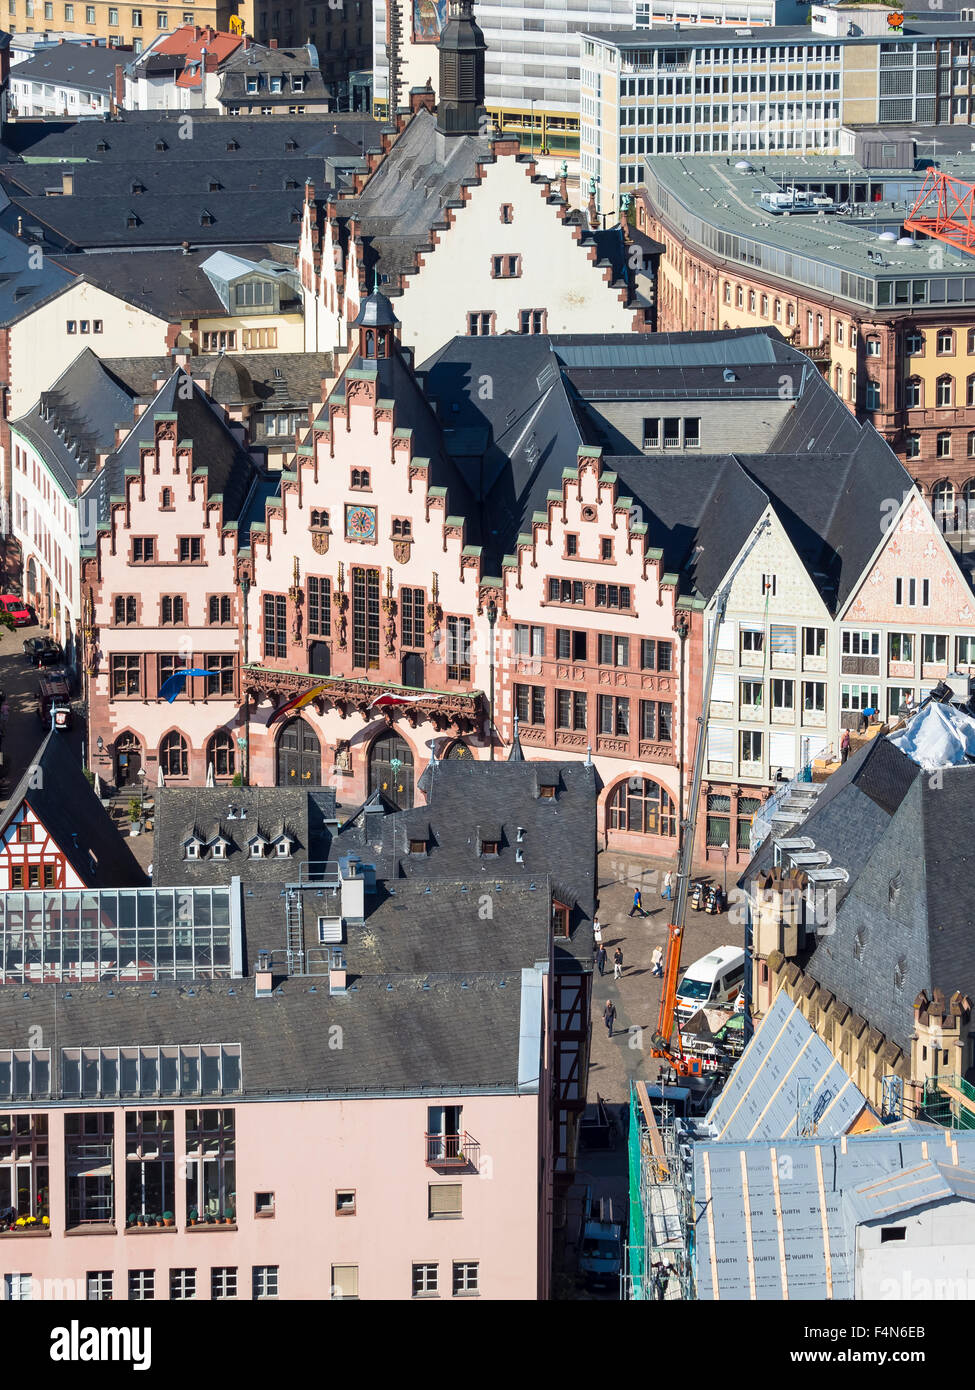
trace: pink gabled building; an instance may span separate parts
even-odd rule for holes
[[[649,506],[628,496],[608,454],[639,448],[618,435],[597,394],[589,420],[578,406],[574,360],[590,349],[618,353],[637,367],[652,349],[641,337],[455,339],[419,373],[400,343],[390,301],[378,293],[364,300],[354,329],[357,350],[283,472],[267,472],[244,451],[234,426],[177,370],[103,469],[106,518],[83,565],[92,765],[109,784],[138,786],[138,770],[172,785],[222,783],[331,785],[344,806],[356,806],[376,790],[403,808],[419,801],[418,783],[432,759],[505,757],[516,744],[526,755],[593,761],[603,784],[598,829],[609,846],[662,854],[674,852],[700,682],[701,604],[681,571],[685,530],[667,525],[678,543],[655,545]],[[174,703],[159,697],[164,681],[181,665],[211,674],[189,676]]]
[[[503,764],[492,770],[469,762],[432,791],[429,812],[393,812],[378,798],[341,828],[330,788],[167,788],[157,791],[153,886],[0,893],[0,1134],[0,1263],[6,1298],[155,1299],[480,1298],[535,1301],[549,1296],[553,1235],[571,1172],[588,1058],[588,1007],[569,1030],[559,977],[590,972],[595,781],[589,768],[569,776],[559,764]],[[572,863],[557,887],[541,869],[552,859],[553,837],[572,850]],[[567,905],[557,935],[552,926],[555,896]],[[79,791],[70,812],[84,818],[87,796]],[[514,821],[522,822],[523,847],[515,854]]]

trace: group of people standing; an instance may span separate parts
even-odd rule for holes
[[[593,924],[595,963],[599,975],[603,976],[609,960],[608,951],[603,941],[602,928],[597,911]],[[614,1027],[617,1014],[616,1006],[612,999],[608,999],[603,1010],[603,1018],[609,1037],[614,1036]],[[649,915],[643,905],[641,887],[635,887],[629,916],[637,915],[643,917]],[[652,950],[651,973],[658,977],[663,975],[663,949],[659,945]],[[673,897],[674,874],[668,870],[663,877],[661,897],[669,902]],[[614,979],[621,979],[623,971],[623,953],[621,944],[617,944],[613,953]]]

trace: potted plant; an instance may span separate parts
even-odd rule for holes
[[[132,1213],[127,1216],[126,1223],[127,1227],[131,1227],[135,1225],[137,1218],[135,1213]]]
[[[140,799],[136,797],[131,797],[128,803],[128,811],[130,823],[130,836],[137,835],[139,831],[141,816],[141,804]]]
[[[174,1214],[170,1211],[163,1212],[163,1224],[167,1227],[172,1227],[174,1224]]]
[[[189,1223],[192,1227],[199,1223],[199,1216],[198,1209],[192,1208],[189,1213]]]
[[[233,1208],[229,1207],[224,1210],[224,1224],[233,1224],[235,1217],[235,1212]]]
[[[137,1224],[141,1227],[145,1227],[147,1223],[146,1217],[144,1213],[140,1212],[137,1216]]]

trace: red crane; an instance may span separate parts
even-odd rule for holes
[[[971,254],[975,254],[975,185],[930,168],[920,193],[904,223],[905,230],[923,233]]]

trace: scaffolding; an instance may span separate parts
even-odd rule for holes
[[[679,1148],[679,1136],[670,1106],[662,1105],[659,1122],[651,1105],[644,1081],[631,1084],[629,1139],[629,1229],[626,1270],[629,1299],[641,1301],[685,1300],[693,1298],[692,1260],[693,1230],[690,1193]]]
[[[950,1129],[975,1130],[975,1088],[959,1075],[952,1074],[932,1077],[925,1080],[920,1118]]]

